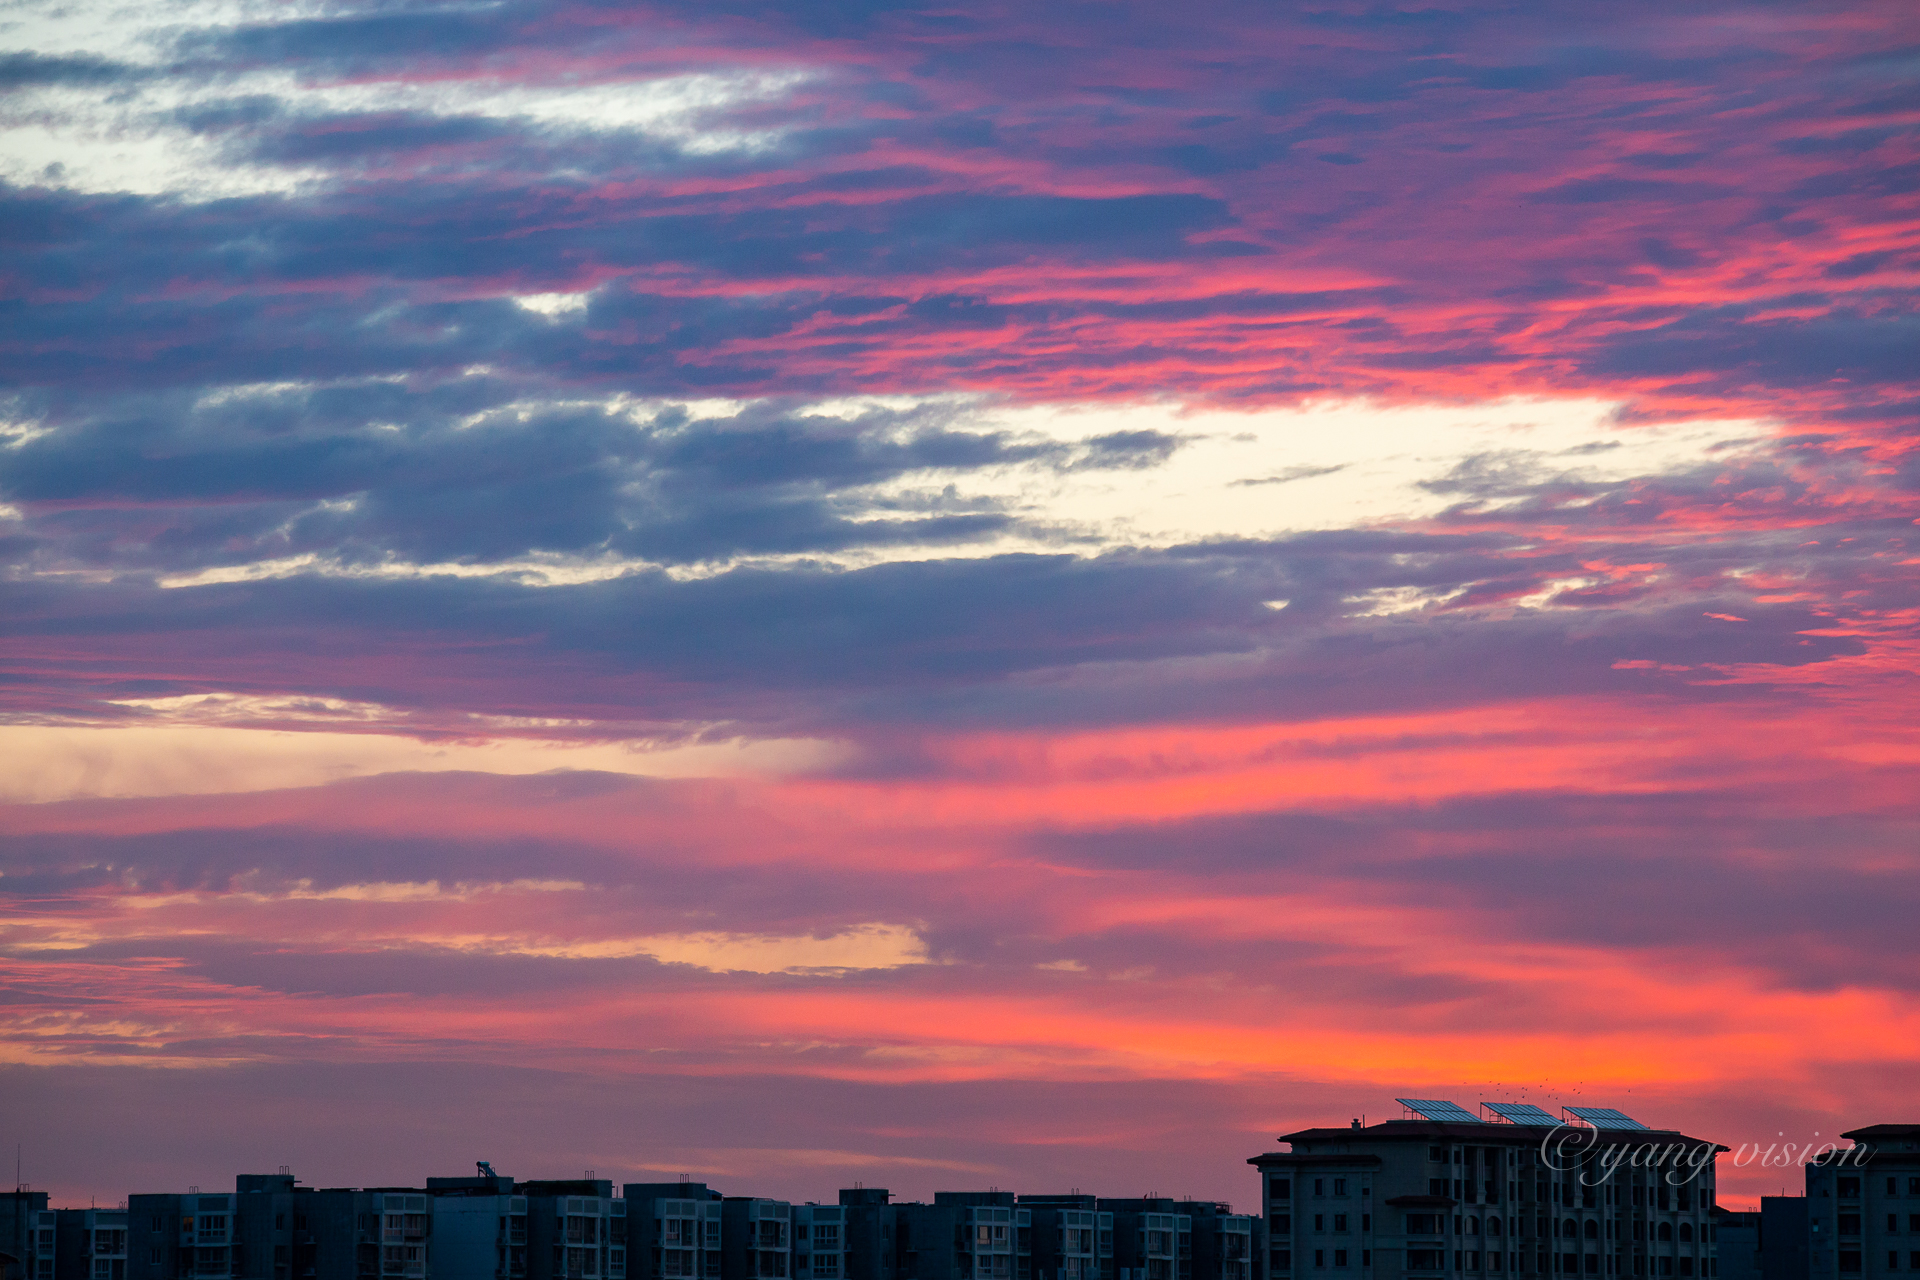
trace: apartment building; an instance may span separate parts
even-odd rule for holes
[[[719,1280],[722,1270],[723,1199],[704,1183],[683,1181],[678,1183],[630,1183],[623,1186],[629,1237],[629,1272],[632,1280]]]
[[[1856,1146],[1810,1163],[1805,1168],[1810,1280],[1874,1280],[1920,1274],[1920,1125],[1878,1124],[1842,1133]]]
[[[235,1266],[236,1196],[228,1193],[201,1194],[195,1189],[186,1194],[139,1194],[128,1197],[129,1272],[142,1280],[173,1280],[187,1276],[201,1280],[231,1280],[239,1274]]]
[[[1694,1278],[1716,1276],[1711,1211],[1714,1193],[1713,1156],[1726,1148],[1670,1130],[1652,1130],[1607,1109],[1589,1108],[1602,1123],[1565,1123],[1533,1106],[1507,1105],[1524,1123],[1499,1114],[1485,1121],[1449,1103],[1423,1103],[1429,1112],[1369,1126],[1307,1129],[1281,1137],[1292,1149],[1250,1158],[1260,1173],[1271,1280],[1502,1280],[1515,1276]]]
[[[1253,1252],[1259,1224],[1255,1216],[1234,1214],[1230,1205],[1218,1202],[1149,1197],[1128,1199],[1101,1198],[1097,1206],[1108,1214],[1116,1244],[1117,1280],[1252,1280]]]
[[[1072,1193],[1065,1195],[1020,1195],[1016,1217],[1016,1280],[1115,1280],[1114,1214],[1103,1210],[1095,1196]]]
[[[724,1197],[722,1203],[721,1280],[787,1280],[792,1274],[793,1243],[792,1207],[789,1202],[755,1197]]]
[[[1803,1196],[1761,1197],[1760,1204],[1761,1227],[1760,1242],[1762,1280],[1809,1280],[1809,1245],[1808,1200]]]
[[[1013,1280],[1015,1249],[1015,1195],[1011,1192],[988,1191],[984,1192],[938,1192],[933,1203],[909,1202],[886,1205],[883,1218],[885,1251],[892,1259],[890,1274],[882,1267],[887,1280]]]
[[[56,1210],[54,1214],[56,1223],[54,1280],[127,1280],[127,1211],[89,1208]]]
[[[838,1191],[838,1202],[844,1213],[843,1236],[846,1242],[845,1261],[847,1280],[892,1280],[894,1263],[887,1221],[890,1194],[888,1189],[858,1186]]]
[[[0,1280],[54,1280],[57,1254],[57,1217],[55,1211],[48,1210],[48,1194],[18,1188],[0,1197]]]
[[[528,1230],[529,1197],[518,1192],[513,1178],[495,1174],[488,1163],[478,1162],[478,1175],[467,1177],[429,1177],[426,1188],[431,1208],[431,1252],[427,1263],[435,1276],[471,1280],[528,1280],[530,1273]]]
[[[611,1179],[528,1180],[515,1186],[516,1193],[525,1197],[528,1271],[529,1280],[627,1280],[627,1201],[614,1196]],[[462,1275],[447,1280],[468,1280]]]
[[[850,1215],[846,1206],[809,1203],[792,1206],[793,1240],[793,1280],[845,1280],[850,1275],[853,1241],[848,1228]]]
[[[1712,1231],[1719,1280],[1762,1280],[1761,1213],[1757,1211],[1731,1211],[1716,1205],[1712,1211]]]

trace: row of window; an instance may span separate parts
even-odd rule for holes
[[[1621,1259],[1600,1254],[1542,1253],[1535,1256],[1538,1274],[1579,1275],[1593,1276],[1622,1274]],[[1498,1273],[1520,1272],[1530,1256],[1525,1253],[1504,1253],[1495,1251],[1451,1250],[1452,1270]],[[1664,1256],[1651,1259],[1640,1257],[1633,1258],[1633,1275],[1696,1277],[1696,1258]],[[1319,1249],[1311,1250],[1314,1270],[1328,1270],[1328,1254],[1332,1256],[1331,1269],[1348,1269],[1356,1252],[1361,1267],[1371,1267],[1371,1250]],[[1448,1271],[1446,1250],[1436,1249],[1409,1249],[1405,1253],[1407,1271]],[[1293,1270],[1292,1250],[1273,1249],[1269,1260],[1275,1275]],[[1710,1277],[1718,1273],[1715,1259],[1698,1259],[1697,1264],[1699,1277]]]
[[[1855,1250],[1844,1250],[1839,1252],[1839,1271],[1846,1274],[1859,1274],[1862,1270],[1862,1252]],[[1886,1269],[1891,1270],[1900,1270],[1901,1255],[1900,1251],[1888,1250],[1886,1256]],[[1920,1272],[1920,1250],[1908,1252],[1906,1270]]]
[[[1837,1194],[1841,1199],[1860,1198],[1863,1181],[1859,1176],[1837,1178]],[[1885,1195],[1890,1196],[1899,1196],[1901,1179],[1896,1176],[1886,1176],[1885,1181]],[[1920,1177],[1908,1176],[1905,1180],[1905,1188],[1907,1196],[1920,1196]]]
[[[1542,1217],[1539,1221],[1539,1237],[1601,1239],[1601,1222],[1591,1219],[1582,1224],[1571,1218],[1557,1221]],[[1412,1235],[1446,1235],[1447,1215],[1411,1213],[1406,1216],[1406,1233]],[[1313,1232],[1326,1235],[1328,1216],[1332,1218],[1332,1234],[1344,1234],[1349,1231],[1352,1214],[1312,1214]],[[1452,1215],[1452,1233],[1476,1236],[1483,1233],[1482,1219],[1472,1215]],[[1652,1239],[1672,1243],[1676,1237],[1675,1223],[1653,1224]],[[1290,1234],[1293,1228],[1290,1214],[1276,1214],[1269,1220],[1275,1235]],[[1484,1235],[1500,1237],[1504,1230],[1501,1218],[1489,1216],[1484,1222]],[[1692,1243],[1696,1236],[1694,1224],[1683,1222],[1677,1225],[1677,1238],[1681,1243]],[[1712,1240],[1712,1229],[1703,1223],[1698,1230],[1698,1237],[1703,1243]],[[1645,1239],[1648,1224],[1635,1222],[1633,1239]],[[1370,1214],[1359,1214],[1360,1232],[1372,1231]],[[1516,1218],[1511,1221],[1513,1235],[1523,1235],[1524,1218]],[[1604,1238],[1615,1239],[1615,1223],[1607,1223]],[[1916,1231],[1920,1231],[1920,1215],[1913,1215]],[[1842,1215],[1843,1234],[1848,1215]]]
[[[1838,1232],[1842,1235],[1858,1235],[1862,1233],[1862,1215],[1855,1213],[1842,1213],[1837,1215]],[[1900,1232],[1900,1215],[1888,1212],[1885,1216],[1885,1232],[1896,1234]],[[1920,1235],[1920,1213],[1907,1214],[1907,1232]]]

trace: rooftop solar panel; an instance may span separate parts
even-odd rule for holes
[[[1550,1113],[1533,1104],[1517,1103],[1489,1103],[1487,1109],[1514,1123],[1531,1125],[1542,1124],[1553,1126],[1560,1124],[1559,1120]]]
[[[1398,1098],[1398,1102],[1427,1119],[1437,1121],[1467,1123],[1483,1123],[1472,1113],[1450,1101]]]
[[[1585,1121],[1598,1129],[1620,1129],[1645,1130],[1646,1126],[1617,1110],[1612,1108],[1578,1107],[1568,1107],[1564,1109],[1569,1113]]]

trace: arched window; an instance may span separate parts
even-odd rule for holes
[[[1499,1236],[1502,1232],[1502,1227],[1501,1220],[1497,1217],[1489,1217],[1486,1221],[1486,1231],[1489,1236]]]
[[[1587,1239],[1597,1239],[1599,1235],[1598,1224],[1597,1220],[1589,1220],[1585,1223],[1584,1230],[1584,1234]]]
[[[1478,1218],[1470,1216],[1466,1220],[1466,1230],[1468,1235],[1476,1235],[1480,1234],[1480,1222]]]
[[[1572,1219],[1567,1219],[1563,1221],[1562,1233],[1563,1237],[1570,1239],[1578,1238],[1578,1230],[1577,1223]]]
[[[1662,1222],[1658,1228],[1658,1239],[1661,1241],[1670,1241],[1673,1239],[1672,1224]]]
[[[1694,1234],[1692,1225],[1687,1223],[1681,1223],[1679,1229],[1679,1239],[1683,1242],[1692,1242]]]

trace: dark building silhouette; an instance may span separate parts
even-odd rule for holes
[[[892,1280],[894,1262],[889,1238],[886,1211],[890,1201],[890,1192],[883,1188],[857,1187],[838,1191],[838,1202],[844,1213],[843,1233],[846,1244],[845,1268],[847,1280]]]
[[[48,1207],[48,1193],[18,1188],[0,1197],[0,1280],[53,1280],[56,1255],[57,1220]]]
[[[1761,1214],[1757,1211],[1735,1212],[1716,1207],[1712,1211],[1712,1229],[1720,1280],[1762,1280],[1761,1251]]]
[[[1808,1201],[1802,1196],[1761,1197],[1761,1220],[1759,1244],[1762,1280],[1809,1280]]]
[[[1259,1231],[1254,1216],[1234,1214],[1227,1203],[1156,1198],[1119,1199],[1101,1198],[1097,1205],[1112,1215],[1117,1273],[1113,1280],[1252,1280],[1253,1250]]]
[[[1855,1143],[1855,1149],[1836,1152],[1809,1163],[1805,1168],[1810,1280],[1890,1280],[1920,1271],[1920,1124],[1878,1124],[1840,1134]]]
[[[560,1280],[569,1276],[589,1280],[626,1280],[626,1200],[614,1197],[611,1179],[530,1180],[516,1185],[515,1191],[526,1198],[528,1280]]]
[[[1250,1158],[1261,1175],[1268,1240],[1267,1274],[1274,1280],[1505,1280],[1517,1276],[1696,1280],[1716,1274],[1710,1213],[1714,1194],[1713,1155],[1728,1148],[1672,1131],[1464,1121],[1417,1119],[1304,1130],[1281,1137],[1293,1150]]]
[[[1013,1280],[1015,1248],[1015,1197],[1013,1192],[937,1192],[934,1203],[907,1202],[887,1205],[883,1212],[884,1252],[892,1256],[892,1271],[886,1280]]]
[[[629,1242],[628,1269],[633,1280],[719,1280],[722,1269],[723,1202],[720,1194],[699,1181],[672,1183],[630,1183],[623,1186]]]
[[[56,1211],[55,1280],[126,1280],[128,1251],[127,1211],[89,1208],[85,1209],[61,1209]]]
[[[792,1274],[793,1237],[792,1232],[792,1207],[788,1202],[756,1197],[725,1197],[722,1202],[721,1280],[787,1280]]]
[[[1095,1196],[1071,1193],[1064,1195],[1021,1195],[1018,1200],[1016,1254],[1016,1280],[1115,1280],[1114,1214],[1103,1209]]]
[[[45,1252],[27,1257],[19,1272],[32,1280],[1259,1280],[1247,1269],[1253,1220],[1217,1203],[1158,1199],[1103,1202],[1082,1194],[1020,1198],[1007,1191],[939,1192],[932,1203],[893,1203],[886,1189],[844,1189],[837,1204],[801,1204],[761,1197],[724,1197],[704,1183],[628,1183],[617,1197],[610,1179],[517,1180],[479,1162],[475,1176],[427,1178],[425,1187],[311,1188],[287,1172],[238,1175],[233,1190],[131,1196],[127,1210],[44,1211],[45,1196],[16,1196],[4,1225],[15,1248],[29,1255],[45,1224]]]

